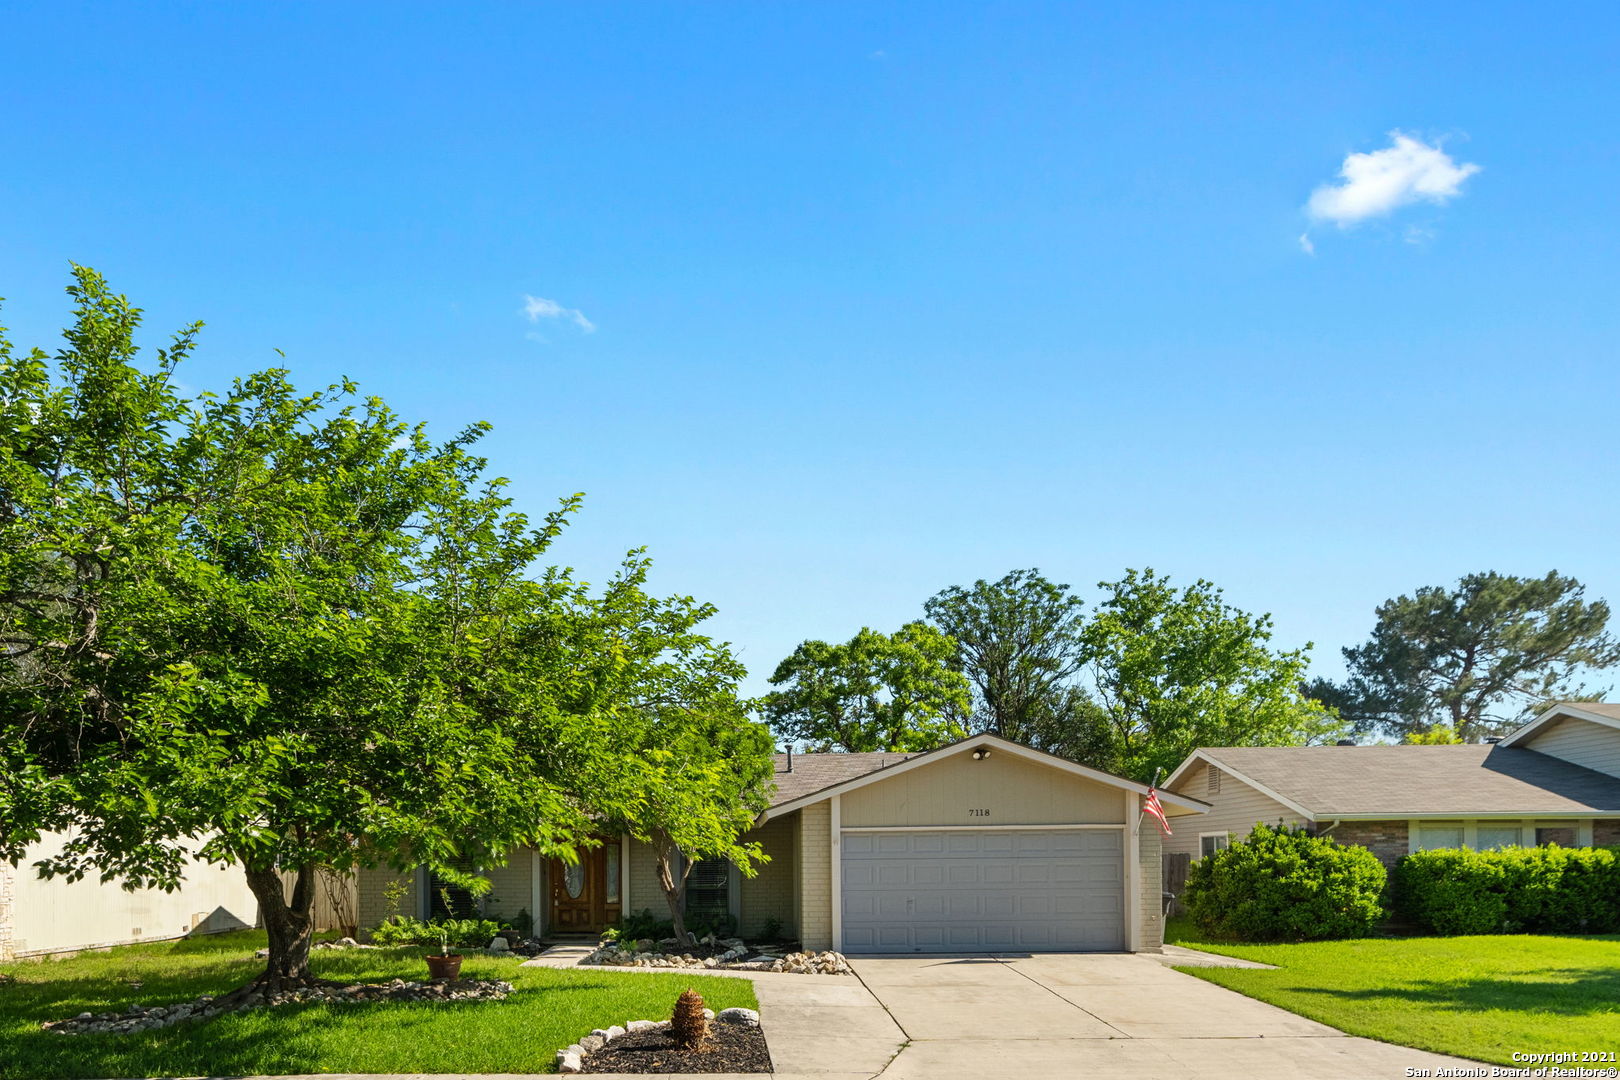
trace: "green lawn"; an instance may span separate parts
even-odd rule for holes
[[[0,965],[14,981],[0,985],[0,1080],[338,1072],[426,1072],[519,1073],[552,1071],[555,1052],[594,1028],[631,1019],[668,1017],[678,992],[692,985],[716,1010],[733,1006],[758,1007],[748,979],[520,968],[518,959],[468,955],[462,975],[506,979],[516,991],[503,1001],[463,1003],[389,1003],[293,1006],[257,1010],[130,1035],[62,1035],[40,1030],[40,1023],[89,1011],[122,1010],[132,1003],[157,1006],[233,989],[263,969],[252,953],[264,944],[263,933],[243,932],[179,942],[126,947],[67,960]],[[421,948],[368,951],[317,951],[313,961],[317,975],[351,982],[426,976]]]
[[[1180,968],[1188,973],[1359,1036],[1493,1063],[1512,1064],[1512,1052],[1620,1051],[1620,936],[1493,935],[1487,936],[1379,938],[1277,945],[1244,945],[1202,942],[1183,919],[1167,925],[1167,939],[1187,947],[1278,965],[1278,970]]]

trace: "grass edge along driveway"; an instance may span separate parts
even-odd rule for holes
[[[556,1051],[598,1027],[631,1019],[667,1017],[682,989],[696,987],[714,1009],[758,1006],[751,982],[745,979],[519,967],[520,959],[467,954],[463,976],[508,980],[516,990],[506,1000],[493,1002],[321,1004],[260,1009],[128,1035],[63,1035],[40,1030],[39,1023],[84,1012],[121,1011],[133,1004],[162,1005],[227,991],[253,978],[264,966],[252,953],[264,944],[263,932],[240,932],[187,940],[122,947],[65,960],[27,961],[0,965],[13,981],[0,985],[0,1080],[346,1072],[361,1073],[550,1073]],[[312,963],[317,976],[350,982],[425,978],[422,948],[316,951]]]
[[[1181,946],[1277,965],[1277,970],[1177,967],[1182,971],[1357,1036],[1492,1063],[1514,1066],[1513,1052],[1620,1052],[1620,935],[1493,935],[1450,937],[1375,938],[1289,944],[1246,945],[1203,941],[1180,919],[1171,936]]]

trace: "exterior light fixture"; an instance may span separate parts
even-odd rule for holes
[[[974,750],[971,757],[975,760],[981,760],[990,757],[990,750],[987,748],[982,748]]]

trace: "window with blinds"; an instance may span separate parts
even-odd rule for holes
[[[480,915],[480,902],[467,889],[454,885],[434,874],[429,874],[429,918],[471,918]],[[471,864],[457,867],[470,873],[476,870]]]
[[[697,861],[693,866],[688,877],[685,892],[685,914],[693,918],[717,919],[729,915],[730,864],[724,858]]]

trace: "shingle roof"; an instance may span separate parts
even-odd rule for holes
[[[904,761],[916,755],[890,752],[869,753],[803,753],[791,755],[791,771],[787,771],[790,755],[774,754],[776,790],[771,805],[775,806]]]
[[[1392,817],[1512,813],[1537,814],[1585,812],[1620,813],[1620,779],[1526,749],[1485,745],[1397,746],[1235,747],[1204,748],[1206,757],[1307,809],[1317,816],[1388,814]]]
[[[1615,719],[1620,720],[1620,703],[1590,702],[1577,701],[1573,702],[1559,702],[1558,705],[1593,713]]]

